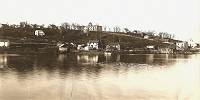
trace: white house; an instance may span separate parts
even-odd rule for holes
[[[38,36],[44,36],[46,34],[42,31],[44,30],[35,30],[35,35]]]
[[[154,49],[156,47],[152,45],[150,45],[145,47],[148,49]]]
[[[145,35],[144,38],[145,39],[149,39],[151,37],[149,35]]]
[[[8,47],[10,45],[10,41],[9,40],[1,39],[0,40],[0,47]]]
[[[89,46],[83,44],[81,45],[77,45],[77,50],[89,51]]]
[[[197,47],[197,45],[193,40],[189,40],[188,42],[188,46],[191,48],[193,48]]]
[[[87,45],[89,48],[89,50],[97,50],[98,48],[98,40],[92,40],[88,42]]]
[[[176,45],[176,50],[181,51],[187,50],[188,48],[188,42],[183,42],[185,41],[181,42],[177,42]]]
[[[69,49],[68,44],[57,44],[59,52],[61,53],[65,53],[69,51]]]

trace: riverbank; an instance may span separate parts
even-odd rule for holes
[[[153,51],[147,51],[149,50],[143,51],[145,50],[141,51],[130,51],[124,50],[112,52],[107,52],[104,50],[92,50],[86,51],[72,50],[69,52],[60,52],[59,53],[58,48],[54,47],[47,47],[45,48],[8,48],[0,49],[0,53],[12,53],[27,54],[39,54],[43,53],[58,54],[89,54],[93,55],[94,53],[94,55],[103,54],[196,54],[200,53],[199,51],[193,52],[188,51],[186,52],[182,52],[166,53],[161,53],[155,50]]]

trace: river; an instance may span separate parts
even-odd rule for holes
[[[87,55],[65,54],[31,54],[27,55],[13,54],[8,54],[0,54],[0,100],[200,100],[200,54],[194,54],[186,55],[180,54],[144,54],[122,55]]]

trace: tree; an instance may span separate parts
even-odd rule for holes
[[[126,33],[130,33],[129,29],[128,28],[124,28],[124,29]]]
[[[48,28],[54,29],[58,29],[58,27],[57,26],[53,24],[49,24]]]
[[[28,23],[26,22],[20,22],[20,28],[25,28]]]
[[[35,24],[31,24],[33,29],[36,29],[40,27],[39,25]]]
[[[116,26],[113,28],[114,32],[120,32],[121,31],[120,27]]]
[[[66,22],[64,23],[63,24],[62,22],[61,27],[66,30],[70,29],[70,24]]]

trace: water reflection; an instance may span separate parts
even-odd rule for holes
[[[96,55],[77,55],[77,57],[78,63],[87,64],[92,64],[92,65],[97,63],[98,61],[98,57],[100,56]]]
[[[7,65],[7,55],[3,54],[1,55],[0,56],[0,68],[5,68],[3,67]]]
[[[200,93],[200,55],[172,55],[160,54],[156,55],[152,54],[144,55],[139,54],[131,55],[111,55],[107,56],[101,55],[84,55],[68,54],[52,55],[48,54],[32,55],[20,55],[0,54],[0,65],[5,67],[0,68],[0,100],[84,100],[153,100],[199,100],[200,98],[199,91]]]

